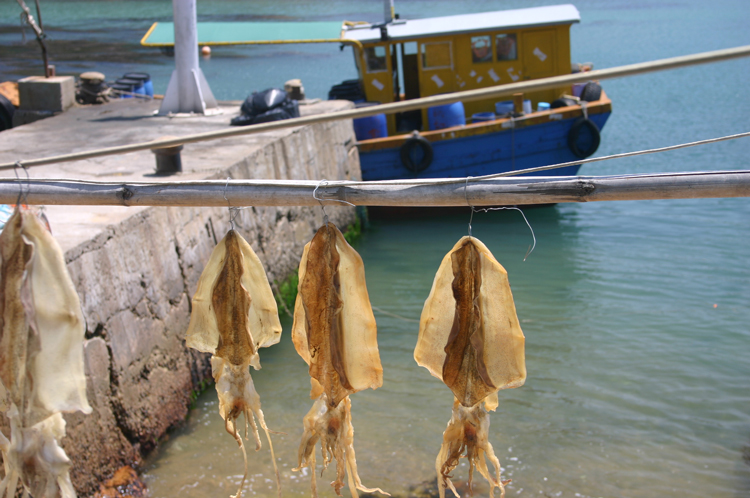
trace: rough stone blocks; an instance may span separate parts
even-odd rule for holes
[[[18,87],[20,104],[19,109],[23,111],[45,111],[60,112],[66,110],[74,104],[75,100],[75,91],[74,78],[71,76],[58,76],[47,78],[40,76],[33,76],[22,79],[18,81]]]

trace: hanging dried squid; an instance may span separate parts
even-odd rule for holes
[[[382,371],[377,342],[377,330],[365,283],[364,265],[360,256],[346,241],[340,231],[332,223],[326,223],[305,247],[299,269],[298,295],[295,304],[292,338],[297,352],[309,366],[312,387],[311,397],[315,402],[303,421],[304,432],[299,449],[297,470],[310,466],[312,477],[312,496],[317,497],[315,446],[320,441],[324,471],[332,460],[336,460],[336,479],[331,484],[339,496],[346,476],[352,497],[358,497],[357,490],[387,494],[378,488],[368,488],[363,485],[358,473],[353,443],[350,394],[369,388],[376,389],[382,385]]]
[[[453,413],[443,437],[443,443],[436,461],[436,468],[440,498],[444,498],[446,486],[459,496],[450,479],[462,456],[469,460],[468,486],[471,494],[474,467],[490,484],[490,497],[498,487],[503,497],[508,481],[501,480],[501,466],[488,439],[490,417],[488,411],[494,411],[498,405],[497,390],[519,387],[525,382],[526,374],[524,350],[524,337],[519,324],[506,272],[483,243],[471,236],[463,237],[443,259],[435,277],[431,291],[422,311],[418,340],[414,354],[416,362],[446,384],[454,394]],[[485,458],[495,467],[495,477],[490,474]]]
[[[10,421],[10,438],[0,432],[0,444],[6,473],[0,484],[0,497],[13,498],[19,479],[25,491],[35,498],[53,497],[74,498],[75,494],[69,475],[71,463],[59,443],[66,433],[62,412],[92,413],[86,397],[83,351],[85,324],[77,294],[67,270],[61,249],[42,222],[31,212],[17,209],[7,222],[0,237],[0,406]]]
[[[192,312],[185,340],[189,347],[212,354],[211,365],[219,400],[219,411],[225,422],[225,430],[235,438],[242,451],[245,471],[235,498],[241,496],[248,471],[247,457],[243,441],[237,430],[237,419],[244,414],[246,440],[249,423],[256,445],[256,451],[261,449],[261,442],[254,416],[266,434],[272,458],[278,493],[280,497],[280,480],[270,435],[261,408],[260,398],[254,387],[249,368],[260,369],[258,349],[279,343],[281,331],[276,302],[271,290],[262,264],[248,243],[234,230],[230,230],[214,249],[200,277],[195,295],[192,301]]]

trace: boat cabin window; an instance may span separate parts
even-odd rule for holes
[[[427,69],[450,68],[452,67],[451,42],[446,40],[445,42],[431,42],[422,44],[422,56],[423,68]]]
[[[377,46],[373,47],[368,47],[364,48],[364,52],[366,60],[367,71],[369,73],[385,71],[387,69],[386,56],[386,47],[382,46]]]
[[[472,63],[492,62],[493,54],[492,49],[491,38],[488,34],[484,36],[477,36],[471,37]]]
[[[496,45],[497,61],[517,60],[517,47],[516,34],[500,34],[496,36]]]

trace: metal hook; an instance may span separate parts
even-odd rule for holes
[[[235,230],[235,219],[239,211],[238,208],[233,208],[227,196],[227,191],[229,183],[231,176],[228,176],[223,193],[223,196],[227,203],[229,214],[230,230]]]
[[[28,195],[30,191],[30,176],[27,168],[23,165],[21,161],[16,161],[14,169],[14,172],[19,183],[19,193],[16,204],[20,210],[21,203],[21,197],[24,201],[23,204],[27,204],[28,200]],[[23,184],[22,180],[18,174],[18,168],[23,169],[26,175],[27,187],[26,193],[24,196],[23,188]]]
[[[319,203],[323,212],[324,216],[324,225],[328,225],[329,221],[329,217],[328,216],[321,198],[317,197],[316,193],[317,193],[318,188],[325,182],[327,185],[328,181],[326,179],[322,179],[315,188],[313,192],[313,198],[317,200]]]
[[[465,181],[464,190],[465,198],[467,205],[471,208],[470,219],[468,225],[468,233],[469,237],[472,237],[472,225],[473,217],[475,210],[474,206],[470,203],[468,199],[467,188],[468,182],[470,177],[466,177]]]
[[[522,210],[516,206],[510,207],[500,207],[476,208],[469,202],[467,190],[468,181],[472,177],[466,177],[464,187],[464,191],[466,203],[471,209],[471,213],[468,228],[469,237],[472,237],[472,228],[473,214],[476,212],[487,212],[497,210],[516,210],[520,212],[532,235],[533,241],[533,245],[529,246],[523,260],[524,262],[534,249],[536,245],[536,240],[534,232],[528,220]]]

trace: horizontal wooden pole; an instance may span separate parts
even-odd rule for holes
[[[325,205],[342,205],[424,207],[466,206],[525,205],[576,202],[697,198],[750,197],[750,171],[676,173],[624,176],[574,177],[511,177],[486,180],[468,179],[401,180],[380,182],[251,180],[211,180],[186,182],[134,183],[85,182],[69,180],[0,180],[0,203],[11,204],[16,203],[22,190],[22,202],[28,204],[63,205],[172,206],[317,206],[320,198]]]
[[[750,45],[739,47],[628,65],[605,69],[526,81],[515,83],[433,96],[367,107],[240,127],[229,127],[223,130],[201,133],[175,138],[99,149],[95,150],[36,159],[21,159],[25,167],[39,166],[118,154],[122,154],[155,148],[162,148],[270,131],[289,127],[307,125],[344,119],[360,118],[383,113],[390,114],[461,101],[467,102],[493,98],[507,97],[515,93],[537,91],[557,88],[586,81],[616,78],[694,65],[721,61],[750,56]],[[2,163],[0,170],[15,168],[15,163]]]

